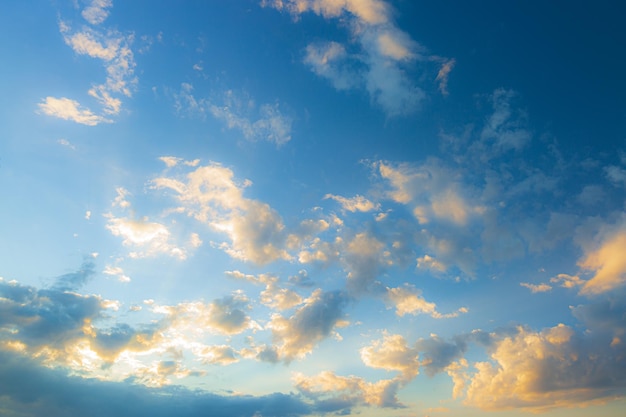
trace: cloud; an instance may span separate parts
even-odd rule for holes
[[[124,272],[122,268],[118,267],[114,267],[109,265],[107,265],[104,270],[103,272],[104,274],[113,276],[117,277],[118,281],[125,283],[130,282],[131,280]]]
[[[293,307],[302,303],[302,298],[295,292],[285,288],[281,288],[279,284],[279,278],[268,274],[262,274],[257,277],[253,275],[246,275],[238,271],[225,271],[226,275],[236,279],[244,279],[255,284],[265,285],[265,289],[261,292],[260,297],[261,303],[274,309],[285,310]]]
[[[544,283],[538,284],[534,284],[521,282],[520,285],[521,286],[528,288],[532,293],[536,293],[547,292],[551,290],[553,288],[549,285]]]
[[[626,186],[626,170],[620,167],[616,166],[609,166],[604,168],[606,176],[614,185],[619,186]]]
[[[447,167],[439,160],[433,158],[420,165],[414,166],[407,164],[394,164],[383,161],[374,162],[372,166],[384,180],[388,182],[391,187],[387,192],[387,197],[400,204],[411,204],[414,216],[423,225],[435,220],[445,221],[458,226],[465,226],[473,217],[482,215],[486,210],[481,204],[471,202],[471,187],[467,184],[463,184],[458,173]]]
[[[619,347],[610,345],[611,339],[585,337],[575,333],[573,329],[563,324],[537,332],[520,327],[516,335],[504,338],[496,343],[492,350],[490,362],[478,362],[474,365],[477,371],[472,376],[467,388],[466,403],[487,410],[498,410],[515,408],[541,411],[546,409],[575,405],[579,406],[616,397],[623,394],[626,383],[626,363]]]
[[[448,81],[449,75],[453,68],[456,62],[453,58],[448,60],[444,61],[436,77],[436,81],[439,81],[439,89],[442,95],[446,96],[449,94],[448,89]]]
[[[328,79],[337,90],[345,90],[357,87],[359,83],[358,78],[355,77],[351,66],[351,60],[346,51],[344,46],[336,42],[320,43],[310,44],[306,47],[303,62],[310,67],[313,72],[320,77]]]
[[[365,347],[360,350],[361,358],[364,364],[370,367],[383,369],[389,371],[399,371],[403,381],[407,382],[413,379],[419,372],[419,366],[418,353],[417,349],[409,347],[404,338],[400,335],[385,335],[383,339],[375,342],[370,346]]]
[[[90,4],[83,10],[82,14],[83,18],[89,22],[90,24],[95,25],[102,23],[108,17],[109,13],[108,9],[112,7],[112,0],[92,0]]]
[[[47,115],[63,119],[90,126],[94,126],[103,122],[111,122],[102,116],[95,114],[90,110],[82,107],[77,101],[66,98],[62,98],[46,97],[43,101],[44,102],[37,104],[42,112]]]
[[[173,332],[178,335],[183,331],[192,330],[198,333],[209,329],[221,334],[230,335],[239,334],[254,325],[247,312],[250,308],[248,298],[239,290],[230,295],[216,299],[207,304],[200,302],[190,302],[180,303],[174,306],[162,306],[158,305],[153,307],[154,312],[165,314],[167,319],[163,332]]]
[[[355,376],[339,376],[330,371],[324,371],[313,377],[307,377],[300,373],[296,373],[293,378],[296,388],[306,397],[312,400],[315,410],[322,413],[336,412],[340,411],[348,413],[352,407],[363,405],[382,407],[399,408],[403,406],[397,399],[396,394],[401,382],[393,379],[376,381],[372,383]]]
[[[113,415],[121,417],[148,415],[155,417],[163,417],[175,415],[182,417],[192,417],[201,414],[210,414],[215,417],[227,417],[235,415],[246,417],[262,416],[267,417],[290,417],[310,414],[311,410],[310,406],[295,395],[288,395],[277,393],[261,396],[223,396],[204,391],[192,390],[178,386],[159,388],[148,388],[128,382],[107,382],[92,378],[83,378],[79,376],[68,376],[65,372],[48,368],[38,362],[26,359],[7,352],[0,352],[0,380],[13,382],[0,385],[0,393],[3,408],[15,410],[21,415],[59,417],[70,415],[87,415],[95,417],[105,417]],[[169,365],[165,363],[160,367],[163,371]]]
[[[73,51],[80,55],[85,55],[102,61],[106,72],[106,79],[104,83],[92,86],[87,92],[89,96],[93,97],[102,106],[102,114],[95,113],[88,109],[84,108],[75,100],[64,98],[46,97],[39,107],[45,114],[85,125],[94,126],[104,122],[113,122],[107,117],[117,115],[121,112],[122,102],[120,96],[130,97],[137,81],[134,75],[135,62],[133,53],[130,47],[133,40],[133,35],[124,35],[114,30],[98,30],[88,27],[84,27],[78,31],[73,31],[67,23],[61,21],[60,30],[66,44],[71,47]],[[86,20],[94,25],[102,23],[108,15],[108,8],[112,7],[112,2],[108,0],[93,0],[88,7],[84,9],[82,15]]]
[[[334,329],[345,324],[345,315],[344,310],[349,300],[346,293],[338,291],[325,292],[319,289],[312,293],[310,297],[304,300],[304,305],[297,309],[291,317],[285,318],[278,314],[274,314],[268,326],[272,331],[273,336],[278,345],[279,357],[288,363],[295,359],[300,359],[311,353],[315,346],[330,335]]]
[[[266,264],[280,259],[285,260],[293,259],[288,250],[298,250],[318,233],[328,228],[328,223],[324,220],[312,221],[304,221],[290,233],[279,214],[266,203],[244,197],[244,189],[252,184],[249,180],[237,181],[232,170],[212,162],[207,165],[198,167],[184,176],[160,177],[152,180],[152,188],[173,191],[182,212],[211,227],[214,231],[225,234],[231,241],[222,243],[217,246],[234,258],[259,264]]]
[[[603,293],[616,289],[626,284],[626,258],[623,253],[626,253],[626,222],[623,222],[608,230],[600,232],[596,238],[599,242],[594,248],[587,250],[584,256],[579,260],[578,264],[583,270],[592,271],[593,277],[586,282],[582,287],[580,291],[581,294],[591,295]]]
[[[377,280],[389,263],[383,250],[385,245],[375,237],[365,232],[356,235],[352,240],[348,242],[344,249],[344,261],[349,271],[347,277],[348,279],[346,287],[351,294],[359,295],[376,290],[378,285]]]
[[[330,194],[326,194],[323,199],[331,199],[337,201],[342,207],[342,208],[351,212],[366,212],[374,210],[378,210],[380,207],[380,203],[374,203],[361,195],[357,195],[351,198],[347,198],[340,196]]]
[[[403,316],[407,314],[417,315],[418,314],[427,314],[436,319],[457,317],[461,313],[466,313],[468,308],[461,308],[456,312],[445,314],[439,313],[436,309],[436,304],[425,300],[421,295],[421,291],[411,285],[407,284],[404,287],[387,288],[386,298],[395,306],[397,316]]]
[[[165,254],[182,260],[186,259],[187,255],[186,249],[174,245],[170,243],[171,234],[167,227],[161,223],[151,222],[146,218],[139,220],[135,220],[127,218],[119,218],[109,214],[109,218],[106,227],[115,236],[121,237],[125,246],[138,249],[131,252],[129,256],[137,258],[154,256],[158,254]]]
[[[229,89],[218,98],[196,98],[193,94],[193,86],[187,83],[183,83],[180,92],[175,94],[175,106],[178,112],[185,112],[191,114],[199,114],[203,116],[208,113],[218,120],[224,122],[229,129],[235,129],[241,132],[244,138],[249,141],[266,141],[271,142],[278,146],[284,145],[291,140],[293,119],[284,114],[279,103],[266,103],[259,105],[245,93],[238,93]]]
[[[218,345],[214,346],[208,346],[201,349],[197,354],[197,355],[203,363],[223,365],[227,365],[238,362],[237,353],[233,348],[227,345]]]
[[[493,92],[490,98],[492,104],[493,112],[488,119],[480,134],[480,147],[488,147],[492,150],[485,155],[499,155],[511,150],[518,151],[525,147],[532,138],[531,132],[526,127],[526,115],[521,111],[512,107],[512,101],[517,95],[513,90],[498,89]]]
[[[69,291],[76,290],[83,286],[95,273],[95,265],[91,259],[87,258],[83,263],[78,271],[62,275],[56,278],[53,288],[59,291]]]
[[[311,12],[328,19],[336,19],[347,24],[351,34],[350,45],[355,51],[348,53],[345,46],[335,41],[311,43],[306,47],[303,62],[317,75],[329,80],[335,88],[342,90],[349,89],[365,89],[369,94],[372,101],[382,108],[388,116],[401,116],[415,112],[427,94],[413,82],[407,72],[414,70],[415,61],[426,63],[443,61],[444,65],[437,80],[445,87],[453,61],[435,56],[428,56],[423,48],[395,25],[391,18],[391,8],[386,2],[378,0],[357,1],[351,0],[265,0],[261,5],[287,11],[297,18],[304,13]]]

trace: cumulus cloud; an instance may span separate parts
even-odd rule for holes
[[[131,257],[136,258],[154,256],[158,254],[165,254],[182,260],[187,258],[187,253],[185,249],[177,246],[170,243],[171,237],[171,233],[165,225],[155,222],[151,222],[146,218],[139,220],[135,220],[128,218],[119,218],[109,214],[109,219],[106,227],[115,236],[120,236],[123,240],[123,244],[134,249],[130,254]]]
[[[88,109],[81,106],[78,101],[67,98],[46,97],[38,106],[44,114],[86,125],[94,126],[104,122],[113,122],[109,117],[120,114],[122,103],[121,97],[130,97],[137,81],[134,72],[135,64],[133,52],[130,46],[133,40],[133,34],[126,35],[114,30],[100,30],[89,27],[84,27],[75,32],[66,22],[61,22],[60,30],[65,42],[75,53],[97,59],[102,61],[106,74],[106,78],[104,83],[93,86],[86,92],[99,103],[102,109],[101,114],[95,113]],[[93,0],[82,12],[83,17],[94,26],[101,23],[107,18],[112,2],[108,0]]]
[[[274,314],[268,326],[271,330],[277,345],[279,357],[287,362],[302,358],[311,353],[316,345],[331,335],[335,328],[346,324],[344,310],[349,300],[347,294],[337,291],[327,292],[317,289],[311,296],[304,300],[303,305],[290,317],[286,318],[278,314]]]
[[[400,335],[386,335],[383,339],[375,342],[370,346],[365,347],[360,350],[361,358],[366,366],[383,369],[389,371],[399,371],[403,380],[408,381],[414,378],[419,372],[418,350],[408,346],[405,339]]]
[[[46,97],[42,102],[38,104],[39,109],[45,114],[51,116],[90,126],[94,126],[100,123],[111,121],[104,117],[93,113],[90,109],[84,108],[76,101],[64,97],[60,98],[50,97]]]
[[[362,405],[397,408],[404,406],[398,400],[396,394],[401,383],[397,380],[393,379],[370,382],[356,376],[339,376],[330,371],[325,371],[315,376],[307,377],[300,373],[296,373],[293,378],[296,388],[306,397],[313,400],[313,406],[316,411],[324,413],[337,412],[348,413],[352,407]]]
[[[261,292],[260,297],[261,303],[275,309],[283,310],[291,308],[302,303],[302,298],[295,292],[289,289],[280,286],[278,277],[267,274],[261,274],[257,277],[253,275],[248,275],[244,274],[239,271],[227,271],[225,275],[238,279],[244,279],[255,284],[265,285],[265,289]]]
[[[303,61],[317,75],[328,79],[336,89],[365,89],[369,94],[373,102],[379,106],[390,116],[406,115],[415,111],[426,96],[425,92],[413,82],[407,72],[413,70],[417,61],[422,63],[445,62],[436,79],[443,88],[447,85],[447,78],[454,61],[426,54],[425,49],[397,27],[391,18],[391,8],[386,2],[378,0],[356,1],[312,0],[262,1],[263,5],[286,11],[297,17],[304,13],[311,12],[328,19],[340,19],[348,24],[351,34],[351,46],[357,51],[348,53],[345,46],[335,41],[312,43],[306,47]]]
[[[568,325],[560,325],[537,332],[522,328],[518,329],[518,334],[499,340],[492,349],[491,362],[478,362],[474,365],[476,370],[467,386],[466,403],[488,410],[519,408],[539,410],[574,405],[583,405],[599,400],[611,398],[622,393],[626,384],[626,363],[620,349],[611,345],[611,338],[600,344],[601,338],[593,339],[577,334]]]
[[[232,170],[217,163],[210,163],[199,167],[183,176],[161,176],[152,181],[152,188],[172,191],[180,204],[180,211],[211,227],[214,231],[225,234],[231,242],[222,242],[219,247],[234,258],[259,264],[264,264],[281,259],[286,260],[293,259],[288,250],[297,250],[316,234],[328,228],[328,224],[325,220],[303,222],[290,233],[279,214],[266,203],[244,197],[244,189],[252,184],[249,180],[237,181]]]

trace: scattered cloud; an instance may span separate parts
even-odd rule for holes
[[[536,293],[547,292],[551,291],[552,287],[546,283],[536,284],[522,282],[520,285],[521,286],[528,288],[532,293]]]
[[[38,104],[39,108],[44,114],[55,117],[76,122],[76,123],[93,126],[103,122],[109,122],[111,121],[102,116],[95,114],[90,110],[81,106],[78,102],[64,97],[62,98],[46,97],[42,102]]]
[[[339,376],[329,370],[312,377],[307,377],[300,373],[296,373],[293,378],[294,384],[303,396],[313,401],[315,410],[322,413],[339,412],[338,414],[349,413],[351,408],[361,405],[396,408],[402,407],[396,396],[401,381],[396,380],[382,380],[372,383],[355,376]]]
[[[426,96],[425,92],[413,82],[408,73],[415,70],[415,62],[426,64],[433,62],[445,62],[437,77],[443,92],[446,88],[448,75],[452,68],[454,61],[427,54],[424,48],[396,26],[391,18],[391,8],[386,2],[378,0],[369,0],[364,2],[324,0],[303,1],[299,0],[275,0],[262,2],[263,6],[284,10],[297,17],[304,13],[311,12],[327,19],[336,19],[346,24],[351,33],[350,46],[357,51],[348,53],[345,46],[335,41],[310,43],[305,50],[303,62],[317,75],[329,80],[335,88],[342,90],[357,88],[366,90],[374,103],[383,109],[388,116],[401,116],[415,112]]]
[[[226,124],[227,128],[240,131],[244,138],[249,141],[267,141],[279,146],[283,145],[291,140],[293,119],[282,112],[280,103],[266,103],[259,105],[245,93],[238,93],[229,89],[218,98],[196,98],[193,94],[193,85],[186,83],[182,83],[180,92],[175,94],[175,107],[179,113],[199,114],[203,116],[209,114]]]
[[[84,19],[88,21],[90,24],[95,25],[102,23],[108,17],[109,13],[108,9],[112,7],[112,0],[92,0],[90,4],[82,11],[82,15]]]
[[[342,207],[342,208],[351,212],[366,212],[380,209],[380,203],[375,203],[360,195],[356,195],[355,197],[349,198],[344,197],[330,194],[326,194],[324,199],[331,199],[337,201]]]
[[[461,308],[456,312],[445,314],[439,313],[436,309],[436,304],[425,300],[421,295],[421,291],[411,285],[407,284],[404,287],[387,288],[387,300],[395,307],[397,316],[403,316],[407,314],[415,315],[420,314],[427,314],[436,319],[457,317],[461,313],[466,313],[468,308]]]
[[[134,72],[136,66],[133,53],[130,47],[135,37],[131,34],[126,35],[114,30],[97,29],[92,27],[84,26],[78,31],[74,31],[67,22],[61,21],[60,30],[65,42],[75,53],[97,59],[102,60],[106,74],[106,79],[104,83],[93,86],[86,92],[99,103],[102,109],[101,114],[95,113],[89,109],[82,106],[78,101],[63,97],[59,98],[47,97],[39,104],[39,108],[44,114],[90,126],[94,126],[104,122],[111,124],[112,120],[108,117],[118,115],[122,107],[122,101],[120,97],[130,97],[137,81]],[[91,25],[98,25],[106,20],[113,2],[109,0],[92,0],[88,6],[83,10],[82,15]]]
[[[274,314],[268,326],[272,331],[274,338],[278,345],[278,353],[280,358],[287,362],[304,357],[311,352],[317,344],[331,335],[335,328],[346,324],[344,310],[349,300],[347,294],[338,291],[326,292],[318,289],[310,295],[290,318],[286,318],[278,314]]]
[[[403,381],[410,381],[418,375],[419,369],[418,350],[408,346],[405,339],[400,335],[386,335],[383,339],[375,342],[370,346],[365,347],[360,350],[361,358],[366,366],[383,369],[389,371],[399,371]]]

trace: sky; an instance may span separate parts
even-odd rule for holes
[[[3,2],[0,6],[0,189],[0,414],[7,417],[130,416],[296,417],[317,416],[412,417],[622,416],[626,403],[626,32],[622,27],[626,5],[620,1],[555,1],[263,0],[202,1],[37,0]]]

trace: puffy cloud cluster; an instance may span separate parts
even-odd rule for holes
[[[323,219],[303,221],[290,232],[285,225],[280,215],[266,203],[244,197],[244,189],[250,185],[250,181],[237,182],[232,170],[217,163],[209,163],[190,172],[183,178],[166,176],[158,177],[152,181],[152,188],[173,191],[181,207],[176,211],[184,213],[211,227],[214,231],[226,234],[231,242],[224,242],[218,246],[234,258],[261,264],[265,264],[278,260],[290,260],[292,256],[289,251],[298,249],[315,235],[329,228],[329,223]]]
[[[581,404],[614,397],[622,393],[626,385],[626,359],[622,343],[613,343],[611,338],[600,337],[591,338],[576,334],[572,328],[561,324],[536,333],[521,327],[515,336],[507,337],[495,343],[492,349],[491,362],[478,362],[474,365],[477,371],[472,377],[467,387],[466,403],[485,409],[496,409],[519,408],[542,409]]]
[[[336,328],[346,325],[345,314],[344,310],[349,300],[347,294],[339,291],[325,292],[318,289],[311,294],[295,312],[291,317],[286,318],[278,314],[274,314],[268,326],[272,331],[274,339],[277,345],[277,351],[280,358],[287,362],[304,357],[312,351],[316,345],[331,335]]]

